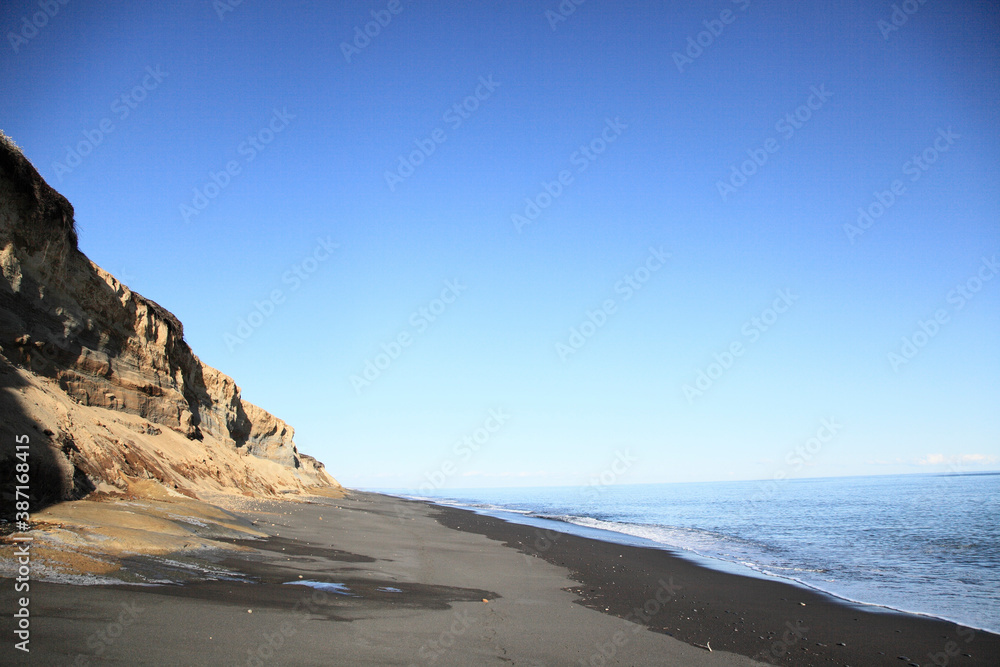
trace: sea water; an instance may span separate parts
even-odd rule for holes
[[[514,521],[615,542],[668,548],[714,566],[789,580],[847,600],[933,616],[1000,633],[1000,473],[934,474],[733,482],[459,490],[437,490],[432,499]]]

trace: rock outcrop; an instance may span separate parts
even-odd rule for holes
[[[78,249],[71,204],[45,182],[16,146],[0,132],[0,405],[4,412],[0,428],[0,476],[9,482],[13,474],[14,437],[28,435],[31,441],[32,493],[39,502],[77,498],[96,488],[127,489],[132,481],[150,478],[193,497],[212,492],[241,492],[257,496],[300,491],[311,486],[339,486],[316,459],[297,453],[290,425],[242,399],[234,379],[202,363],[185,342],[181,321],[156,303],[134,292],[91,261]]]

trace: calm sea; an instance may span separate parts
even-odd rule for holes
[[[717,567],[788,579],[848,600],[939,617],[1000,633],[1000,473],[941,474],[787,480],[776,482],[735,482],[459,490],[440,490],[433,499],[521,523],[617,542],[670,548]]]

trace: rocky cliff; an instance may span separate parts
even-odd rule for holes
[[[0,478],[6,487],[13,476],[14,437],[27,435],[31,443],[32,495],[41,502],[80,497],[96,488],[126,490],[138,480],[153,480],[191,496],[234,491],[255,495],[300,491],[311,486],[338,486],[320,462],[295,450],[292,427],[264,410],[243,400],[233,379],[201,362],[184,340],[182,325],[172,313],[133,291],[89,260],[77,247],[72,205],[45,182],[14,144],[0,132],[0,409]]]

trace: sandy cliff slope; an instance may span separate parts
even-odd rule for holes
[[[193,498],[227,492],[266,497],[318,487],[340,487],[317,460],[296,451],[292,427],[264,410],[243,400],[234,379],[202,363],[185,342],[181,322],[167,310],[133,291],[89,260],[77,247],[72,205],[46,183],[12,142],[0,133],[0,409],[0,474],[6,493],[14,474],[15,437],[30,438],[31,492],[34,507],[84,496],[93,491],[133,491],[148,480]]]

